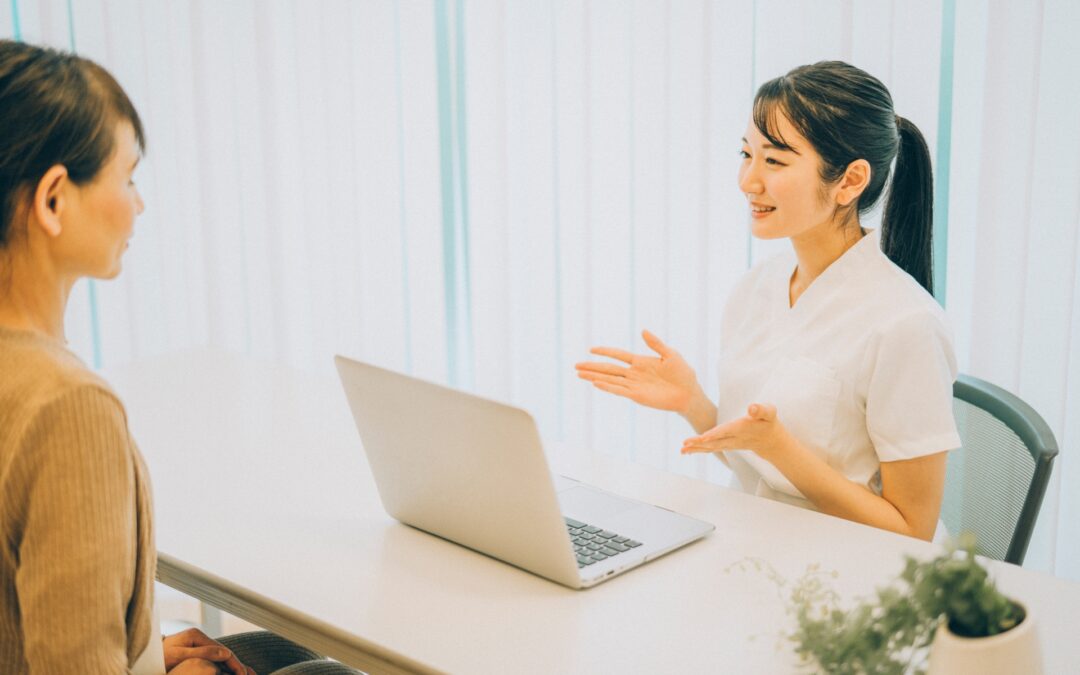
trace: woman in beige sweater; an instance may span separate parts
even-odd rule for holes
[[[115,278],[143,203],[131,178],[145,145],[141,121],[126,94],[106,71],[85,58],[3,39],[0,43],[0,526],[0,673],[167,673],[178,675],[225,672],[241,675],[293,664],[281,673],[334,673],[357,672],[326,660],[313,653],[265,632],[213,641],[195,629],[160,640],[152,612],[156,560],[149,478],[141,456],[129,433],[124,408],[110,388],[65,347],[64,316],[69,291],[80,277]]]

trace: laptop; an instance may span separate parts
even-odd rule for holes
[[[340,356],[334,359],[383,505],[390,516],[411,526],[574,589],[588,588],[701,538],[714,529],[713,525],[666,509],[618,496],[550,472],[534,419],[524,410]]]

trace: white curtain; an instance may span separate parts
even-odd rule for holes
[[[1080,4],[1069,0],[1047,0],[1033,3],[995,3],[959,2],[957,9],[948,218],[948,269],[945,306],[955,325],[962,369],[1013,391],[1039,411],[1053,429],[1061,450],[1026,565],[1049,570],[1066,577],[1080,580],[1080,463],[1075,455],[1080,446],[1080,231],[1080,131],[1076,112],[1080,107],[1080,60],[1074,43],[1080,26]]]
[[[876,1],[553,0],[307,1],[8,0],[11,11],[0,11],[0,34],[75,50],[108,66],[132,96],[146,124],[150,148],[136,179],[147,203],[120,280],[77,287],[68,318],[70,343],[98,368],[198,345],[211,345],[318,371],[330,371],[332,354],[340,352],[522,405],[534,413],[544,435],[711,480],[726,481],[726,471],[712,459],[679,457],[675,450],[689,429],[679,420],[595,392],[576,379],[572,366],[596,343],[642,350],[639,329],[648,327],[681,351],[715,392],[718,324],[726,294],[748,266],[787,244],[750,239],[743,199],[736,188],[737,155],[755,87],[797,65],[822,59],[847,59],[881,78],[893,92],[897,110],[925,133],[936,161],[940,296],[955,326],[962,369],[1017,392],[1045,415],[1063,447],[1028,565],[1080,580],[1080,497],[1080,464],[1071,465],[1068,449],[1080,445],[1080,270],[1077,231],[1080,220],[1080,80],[1071,40],[1080,27],[1080,6],[1070,0],[990,4],[973,0]]]

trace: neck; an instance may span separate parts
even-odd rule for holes
[[[56,271],[46,258],[33,255],[31,251],[23,250],[18,252],[0,250],[0,326],[13,329],[35,332],[60,341],[65,341],[64,318],[67,302],[74,280],[65,278]]]
[[[864,232],[857,222],[852,226],[842,226],[833,222],[829,222],[800,235],[790,238],[798,261],[797,268],[792,276],[790,286],[790,303],[793,307],[798,298],[814,280],[864,236]]]

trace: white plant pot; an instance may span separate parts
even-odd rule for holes
[[[1012,675],[1018,673],[1029,675],[1041,675],[1043,671],[1040,647],[1034,617],[1025,606],[1025,618],[1013,629],[993,636],[976,638],[957,636],[949,629],[945,620],[939,625],[930,649],[928,675]]]

